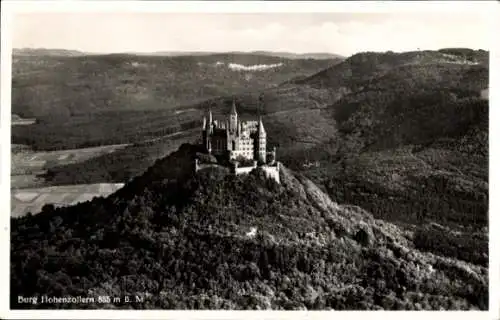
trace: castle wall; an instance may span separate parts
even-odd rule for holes
[[[254,140],[249,137],[241,137],[236,139],[236,145],[237,149],[232,152],[231,159],[235,159],[239,157],[242,157],[246,159],[253,159],[254,157]]]
[[[235,169],[235,174],[237,175],[244,174],[248,174],[257,167],[239,167]]]
[[[275,166],[269,166],[267,165],[259,166],[264,172],[266,176],[267,177],[274,180],[278,183],[280,183],[280,179],[279,175],[280,169],[280,164],[278,161]],[[237,175],[244,174],[248,174],[258,166],[256,165],[248,167],[237,167],[233,169],[235,174]]]
[[[267,177],[273,179],[278,183],[280,183],[280,179],[279,175],[280,169],[280,163],[278,162],[277,161],[276,166],[269,166],[265,165],[260,167],[265,173]]]
[[[242,129],[249,132],[249,134],[254,133],[258,131],[258,121],[243,121],[242,124]]]

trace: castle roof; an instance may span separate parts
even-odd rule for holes
[[[258,128],[259,134],[265,134],[265,131],[264,126],[262,121],[262,117],[260,115],[259,117],[259,126]]]

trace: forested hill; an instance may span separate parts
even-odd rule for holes
[[[443,49],[435,51],[414,51],[398,53],[390,51],[384,53],[380,52],[364,52],[358,53],[346,59],[341,63],[337,64],[319,72],[317,74],[294,81],[297,84],[305,84],[320,88],[343,89],[349,92],[357,90],[359,85],[362,85],[366,80],[375,79],[398,67],[411,65],[416,66],[426,67],[434,65],[448,66],[452,65],[471,66],[480,66],[488,68],[489,60],[489,55],[488,51],[467,49]]]
[[[356,206],[338,205],[308,179],[283,167],[281,174],[282,185],[267,179],[263,173],[254,170],[250,175],[234,177],[221,168],[191,173],[192,160],[198,149],[186,144],[173,154],[158,161],[141,176],[134,179],[114,195],[66,208],[46,208],[38,215],[12,220],[11,261],[11,308],[113,308],[111,304],[98,303],[98,296],[138,295],[145,300],[128,304],[116,304],[118,308],[202,309],[211,308],[236,309],[441,309],[486,309],[488,305],[488,268],[415,249],[414,235],[391,224],[373,219],[372,215]],[[42,295],[95,297],[96,303],[83,305],[50,305],[18,304],[17,295],[30,296]]]
[[[305,174],[316,183],[325,187],[329,195],[339,203],[355,204],[370,212],[377,218],[395,223],[402,228],[415,231],[415,243],[418,248],[480,264],[486,267],[488,263],[488,213],[489,207],[488,160],[489,101],[479,94],[488,87],[489,70],[487,52],[464,50],[470,54],[465,62],[456,59],[455,63],[438,60],[445,55],[441,52],[391,54],[365,53],[348,59],[341,64],[311,78],[309,83],[304,83],[299,86],[329,91],[336,101],[325,107],[325,118],[331,117],[336,133],[330,141],[280,157],[288,166]],[[412,62],[410,58],[419,56],[420,60]],[[317,166],[303,166],[317,161]],[[346,70],[344,75],[333,70]],[[363,61],[372,68],[363,67]]]

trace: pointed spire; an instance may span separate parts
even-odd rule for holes
[[[236,107],[235,99],[233,98],[231,113],[232,114],[236,115],[237,114]]]
[[[262,120],[262,116],[259,116],[259,122],[258,126],[259,134],[260,134],[264,133],[265,135],[265,131],[264,126]]]
[[[266,130],[264,128],[264,124],[262,122],[262,116],[259,116],[259,135],[261,135],[261,136],[266,134]]]

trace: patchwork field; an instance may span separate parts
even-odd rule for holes
[[[106,196],[113,193],[122,187],[124,183],[103,183],[97,184],[78,185],[37,188],[16,189],[11,190],[11,217],[17,217],[22,216],[30,212],[34,214],[39,213],[45,204],[52,204],[56,206],[65,206],[87,201],[91,200],[95,197]]]
[[[193,139],[196,134],[195,130],[187,130],[144,141],[142,144],[128,145],[129,144],[110,145],[88,148],[53,151],[34,151],[27,145],[11,144],[11,216],[16,217],[22,216],[30,212],[34,214],[39,213],[45,204],[52,204],[56,206],[65,206],[87,201],[100,196],[107,196],[122,187],[129,177],[121,175],[122,178],[106,176],[98,179],[96,178],[104,169],[113,171],[108,166],[117,166],[122,171],[129,167],[140,172],[148,167],[156,160],[178,148],[180,144]],[[47,180],[47,172],[57,173],[55,178]],[[135,170],[133,175],[139,174]],[[67,178],[62,180],[61,175]],[[84,179],[78,179],[81,175]]]
[[[35,152],[27,146],[13,144],[11,150],[11,216],[16,217],[24,215],[30,212],[34,214],[40,212],[44,204],[53,204],[57,206],[62,206],[69,205],[90,200],[95,197],[102,196],[107,196],[123,186],[123,183],[77,184],[78,185],[56,186],[46,187],[46,181],[40,175],[45,174],[50,167],[72,164],[83,162],[96,157],[112,153],[127,146],[128,145],[113,145],[90,148],[43,152]]]
[[[25,146],[17,145],[12,145],[11,160],[11,189],[26,188],[33,188],[43,186],[43,180],[36,177],[45,173],[50,168],[56,166],[78,163],[106,154],[114,152],[127,146],[125,143],[121,145],[112,145],[89,148],[42,152],[34,152]]]

